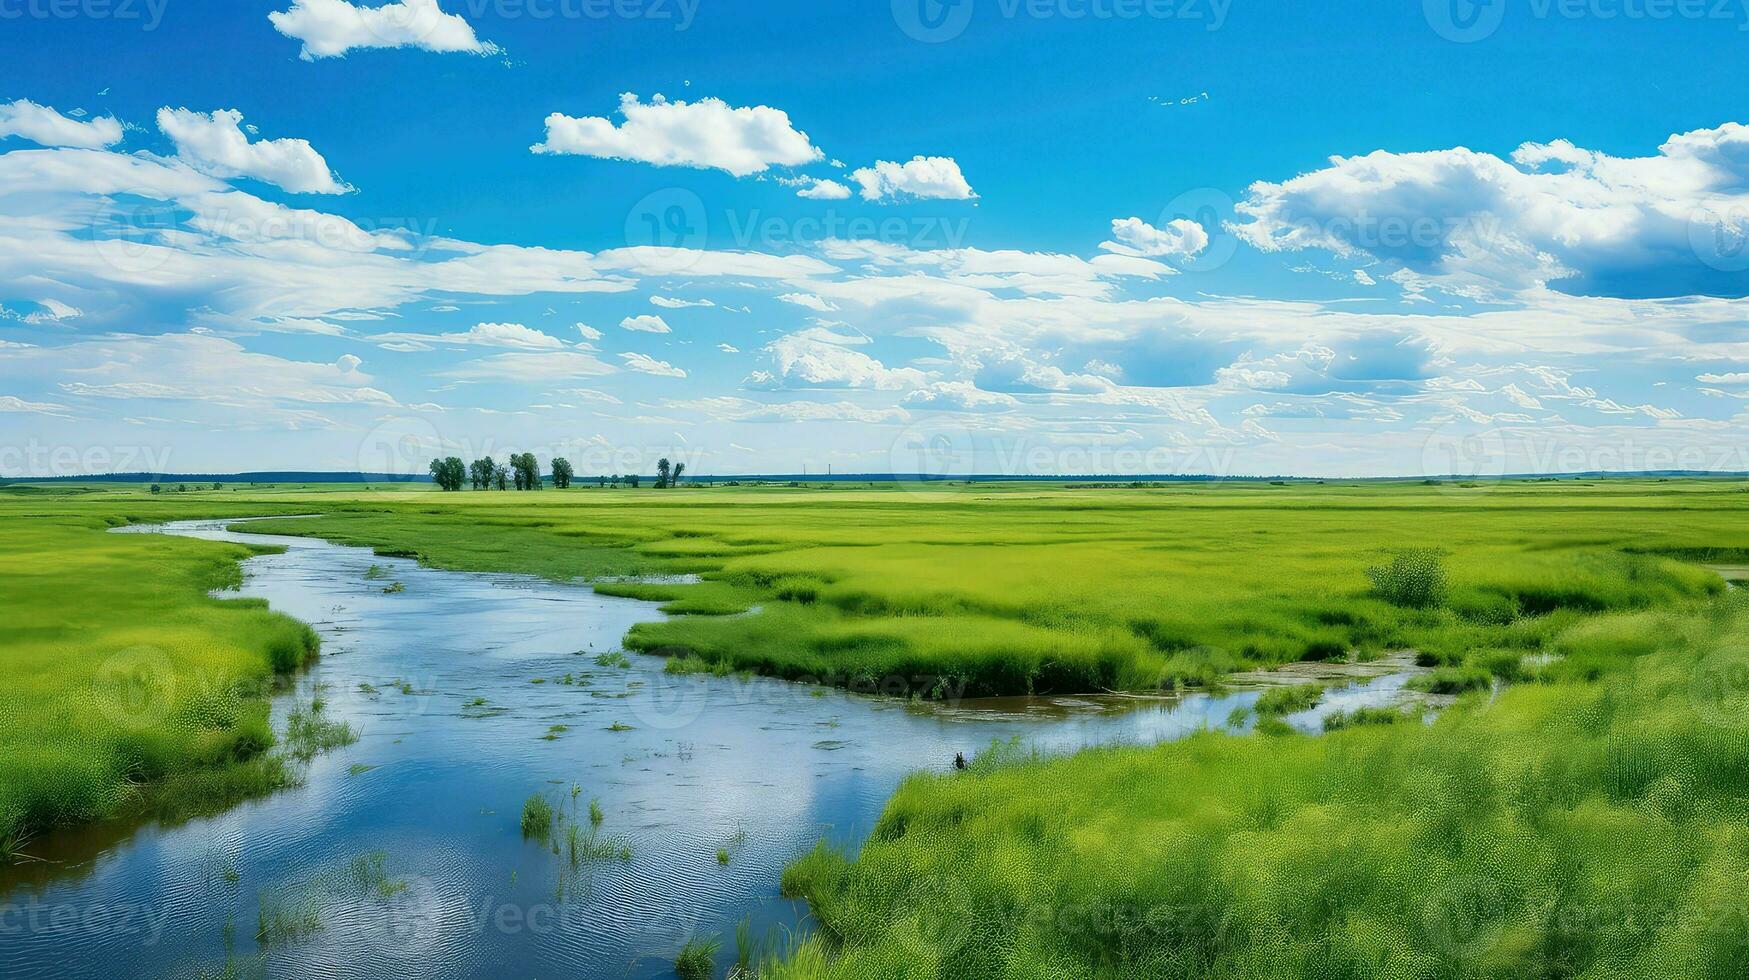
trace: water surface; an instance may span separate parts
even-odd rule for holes
[[[722,933],[728,960],[735,923],[748,917],[756,933],[805,922],[806,909],[777,895],[780,870],[822,838],[852,846],[866,835],[899,782],[914,770],[949,770],[954,756],[1015,738],[1051,752],[1117,742],[1151,743],[1226,724],[1234,709],[1255,702],[1255,691],[1177,699],[1029,698],[928,707],[766,679],[667,676],[660,658],[628,654],[625,666],[598,666],[633,623],[661,618],[654,605],[528,577],[448,572],[311,539],[232,532],[236,522],[180,522],[156,530],[209,539],[279,545],[285,552],[248,559],[243,592],[316,626],[324,656],[274,708],[279,724],[293,705],[324,697],[326,715],[357,727],[357,744],[315,758],[299,787],[179,826],[89,830],[41,842],[32,850],[56,862],[8,870],[0,880],[0,977],[87,978],[190,976],[226,970],[279,977],[673,977],[672,956],[690,935]],[[585,831],[591,799],[603,815],[597,839],[630,846],[631,858],[571,861],[568,846],[525,840],[518,826],[524,799],[537,792]],[[1289,721],[1315,731],[1325,710],[1393,700],[1404,676],[1370,680]],[[263,909],[280,924],[273,942],[257,942]],[[353,873],[377,860],[386,879]]]

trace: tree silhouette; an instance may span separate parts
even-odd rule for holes
[[[670,460],[666,458],[659,459],[657,470],[657,481],[655,485],[657,489],[662,489],[668,487],[670,482],[671,469],[672,469]]]
[[[444,492],[460,491],[467,476],[467,471],[464,463],[460,458],[452,456],[444,459],[433,459],[429,468],[434,481]]]
[[[687,465],[683,462],[677,462],[674,466],[671,477],[670,486],[676,486],[680,484],[683,475]]]
[[[573,475],[573,469],[568,460],[562,457],[555,457],[551,463],[554,487],[558,489],[569,489]]]

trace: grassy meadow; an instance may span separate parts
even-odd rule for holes
[[[240,547],[102,533],[113,523],[178,517],[320,513],[253,529],[324,537],[446,567],[591,580],[599,591],[659,601],[677,617],[633,628],[627,646],[676,655],[676,669],[745,670],[921,697],[1213,686],[1230,670],[1412,650],[1435,670],[1419,683],[1458,701],[1428,720],[1376,710],[1352,712],[1319,736],[1292,735],[1275,717],[1303,706],[1301,694],[1272,695],[1252,735],[1207,732],[1181,742],[1041,758],[994,746],[962,773],[913,777],[857,854],[818,850],[789,868],[783,889],[808,900],[818,928],[762,977],[1479,977],[1738,976],[1749,949],[1749,603],[1708,565],[1749,567],[1749,495],[1741,481],[1644,479],[1455,485],[1266,483],[1105,487],[1031,485],[726,487],[449,493],[403,488],[265,488],[150,496],[136,489],[0,493],[0,565],[6,572],[0,650],[14,681],[0,723],[0,827],[33,828],[117,813],[149,780],[226,771],[270,740],[260,697],[215,698],[209,678],[266,679],[309,654],[300,627],[252,604],[206,597],[235,579]]]
[[[293,672],[316,654],[317,638],[306,625],[267,610],[259,601],[212,599],[207,593],[238,584],[246,547],[176,538],[104,533],[132,516],[145,520],[197,515],[203,505],[191,500],[171,506],[126,493],[104,493],[102,507],[75,506],[75,494],[0,494],[0,684],[0,858],[29,850],[29,840],[48,829],[161,807],[175,811],[204,809],[281,783],[285,773],[262,753],[273,743],[266,698],[275,675]]]
[[[686,655],[687,664],[924,696],[1135,690],[1214,683],[1229,670],[1414,648],[1436,663],[1502,661],[1546,647],[1556,633],[1587,615],[1699,602],[1724,587],[1720,577],[1688,560],[1740,561],[1749,555],[1749,495],[1733,482],[1648,480],[1487,485],[1176,485],[1147,489],[990,484],[920,489],[844,486],[439,494],[413,492],[328,501],[323,518],[263,526],[413,555],[434,565],[596,579],[598,591],[659,601],[680,617],[637,627],[626,640],[635,649]],[[1440,604],[1419,608],[1378,595],[1367,572],[1416,549],[1434,551],[1448,581]]]

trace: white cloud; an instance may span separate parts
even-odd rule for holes
[[[779,295],[775,298],[780,301],[802,307],[819,312],[833,312],[839,308],[817,295],[808,293],[788,293]]]
[[[820,328],[811,328],[780,338],[765,347],[776,371],[755,373],[747,382],[750,387],[782,388],[807,387],[897,390],[919,387],[928,381],[923,372],[910,368],[892,369],[866,354],[846,346],[865,342],[860,338],[845,337]]]
[[[739,348],[726,343],[719,343],[716,348],[727,354],[735,354],[740,352]]]
[[[70,118],[49,107],[44,107],[23,98],[10,103],[0,103],[0,138],[15,136],[46,146],[100,149],[120,142],[124,135],[122,125],[112,117],[99,117],[86,121]]]
[[[1198,254],[1207,247],[1209,239],[1205,229],[1197,222],[1187,219],[1175,219],[1168,222],[1164,228],[1157,228],[1135,217],[1115,219],[1111,222],[1113,240],[1102,243],[1101,248],[1117,254],[1139,256],[1190,256]]]
[[[546,141],[531,148],[536,153],[571,154],[635,161],[658,165],[721,169],[738,177],[761,172],[774,165],[791,166],[814,162],[824,155],[810,141],[806,134],[795,129],[784,111],[767,106],[731,107],[718,98],[706,98],[694,102],[670,101],[658,93],[646,104],[635,93],[623,93],[619,107],[625,121],[619,127],[604,117],[572,117],[555,112],[546,119]]]
[[[582,337],[588,341],[599,341],[603,336],[601,331],[586,324],[579,322],[575,324],[575,328]]]
[[[631,370],[652,375],[677,378],[686,378],[687,374],[684,370],[673,366],[667,362],[658,360],[642,353],[628,352],[620,355],[626,362],[626,367]]]
[[[708,308],[717,305],[709,299],[690,300],[660,295],[653,295],[649,298],[652,305],[668,309],[693,308]]]
[[[241,128],[243,114],[236,110],[216,110],[211,115],[185,109],[165,108],[159,110],[156,121],[161,131],[172,140],[181,159],[200,172],[223,178],[247,177],[273,184],[293,193],[348,194],[353,189],[335,178],[324,158],[304,139],[261,140],[251,143]]]
[[[659,334],[666,334],[671,332],[671,328],[660,315],[643,314],[624,318],[620,323],[621,328],[629,331]]]
[[[1742,384],[1749,384],[1749,373],[1730,373],[1726,374],[1704,373],[1697,376],[1696,380],[1708,384],[1723,384],[1727,385]]]
[[[1565,141],[1523,144],[1508,160],[1463,148],[1409,153],[1378,151],[1359,157],[1333,157],[1330,166],[1280,183],[1258,182],[1236,209],[1243,220],[1233,228],[1242,239],[1265,251],[1318,248],[1349,257],[1369,255],[1396,269],[1389,277],[1411,291],[1432,287],[1483,299],[1547,286],[1568,294],[1632,299],[1697,295],[1741,297],[1749,294],[1743,254],[1749,233],[1749,126],[1729,124],[1672,136],[1652,157],[1626,158],[1578,148]]]
[[[852,172],[851,177],[860,187],[860,194],[865,200],[875,201],[899,199],[936,199],[963,200],[977,198],[953,157],[925,157],[920,155],[905,163],[879,161],[871,168],[860,168]]]
[[[351,50],[410,47],[440,53],[497,54],[500,48],[478,38],[465,18],[442,11],[437,0],[407,0],[364,8],[342,0],[295,0],[288,10],[268,14],[271,24],[283,35],[303,42],[300,57],[305,61],[343,56]]]
[[[0,396],[0,412],[53,415],[64,417],[68,409],[64,406],[58,404],[27,401],[15,396]]]
[[[519,323],[501,323],[481,322],[466,331],[440,334],[400,333],[387,333],[375,335],[371,339],[380,343],[417,345],[429,349],[427,345],[435,343],[469,346],[494,347],[528,350],[560,350],[567,346],[564,341]]]
[[[796,193],[798,197],[817,200],[837,200],[848,199],[852,193],[850,188],[836,180],[815,178],[802,178],[802,183]]]
[[[234,341],[204,334],[191,332],[150,336],[110,336],[58,347],[0,352],[0,378],[40,380],[45,377],[56,378],[60,389],[71,396],[118,400],[146,399],[184,402],[183,411],[200,414],[204,424],[222,428],[294,427],[332,427],[332,421],[307,409],[310,405],[378,410],[398,404],[392,396],[370,385],[371,377],[359,371],[357,358],[329,363],[298,361],[248,351]]]
[[[1015,407],[1020,403],[1012,396],[1002,393],[985,391],[966,381],[937,382],[909,393],[903,400],[903,404],[945,410],[974,411],[993,408],[1002,409]]]

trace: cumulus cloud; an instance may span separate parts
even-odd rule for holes
[[[878,161],[874,166],[856,169],[850,176],[859,186],[861,197],[870,201],[917,199],[967,200],[977,197],[953,157],[925,157],[920,155],[905,163]]]
[[[625,317],[619,324],[621,328],[629,331],[659,334],[666,334],[671,332],[671,328],[661,316],[648,314]]]
[[[717,305],[709,299],[690,300],[660,295],[652,295],[649,299],[652,305],[668,309],[695,308],[708,308]]]
[[[1567,294],[1635,299],[1697,295],[1738,298],[1749,292],[1749,127],[1729,123],[1673,136],[1650,157],[1616,157],[1561,141],[1523,144],[1508,159],[1464,149],[1333,157],[1330,166],[1283,182],[1252,184],[1234,229],[1242,239],[1265,251],[1319,248],[1343,256],[1375,257],[1394,270],[1390,278],[1411,289],[1435,287],[1481,299],[1545,286]]]
[[[602,331],[583,323],[579,322],[575,324],[575,328],[582,337],[587,341],[599,341],[603,336]]]
[[[48,147],[70,147],[88,149],[100,149],[122,141],[124,134],[121,124],[112,117],[99,117],[88,120],[80,120],[68,117],[55,110],[24,99],[0,104],[0,138],[16,136]]]
[[[620,355],[628,369],[639,372],[659,376],[677,378],[687,378],[687,372],[664,361],[661,361],[644,354],[635,352],[627,352]]]
[[[1209,240],[1206,230],[1198,223],[1188,219],[1173,219],[1163,228],[1157,228],[1135,217],[1115,219],[1111,222],[1113,241],[1102,242],[1101,249],[1123,255],[1158,257],[1167,255],[1194,256],[1207,247]]]
[[[179,158],[200,172],[223,178],[247,177],[273,184],[291,192],[333,194],[350,192],[352,188],[336,179],[322,155],[303,139],[250,140],[241,127],[243,116],[238,110],[218,110],[209,114],[165,107],[156,114],[160,130],[174,142]]]
[[[766,388],[870,388],[884,390],[901,390],[922,386],[928,380],[922,371],[910,368],[894,369],[851,347],[866,342],[863,338],[840,335],[821,328],[811,328],[781,337],[764,348],[775,370],[757,372],[745,382],[751,387]]]
[[[303,42],[299,57],[306,61],[343,56],[352,50],[409,47],[437,53],[468,53],[488,56],[501,51],[496,45],[478,38],[472,26],[460,16],[442,11],[437,0],[407,0],[364,8],[343,0],[294,0],[291,9],[268,13],[269,21],[281,34]]]
[[[546,140],[530,148],[536,153],[581,155],[643,162],[661,166],[681,166],[722,170],[739,177],[761,172],[772,166],[793,166],[818,161],[823,155],[805,133],[795,129],[785,111],[767,106],[732,107],[718,98],[705,98],[694,102],[670,101],[658,93],[646,104],[634,93],[622,94],[619,110],[625,121],[618,126],[604,117],[573,117],[555,112],[546,118]]]
[[[796,193],[798,197],[817,200],[837,200],[848,199],[852,193],[849,187],[835,180],[815,178],[802,178]]]

